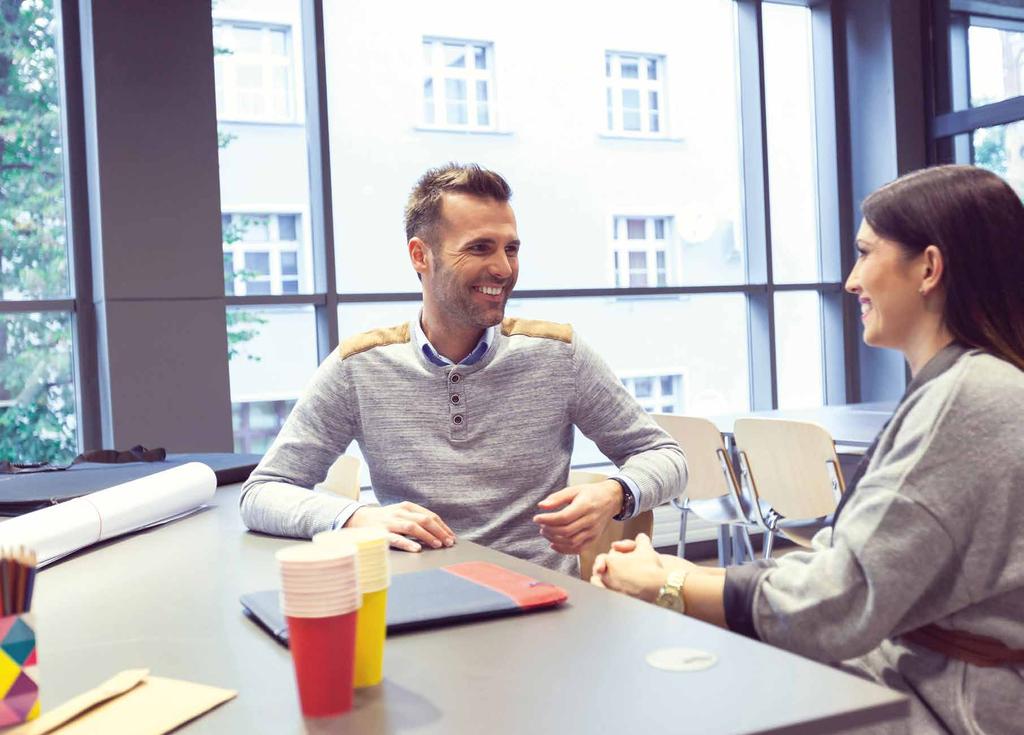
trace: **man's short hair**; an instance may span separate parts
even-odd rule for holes
[[[460,164],[453,162],[446,165],[428,170],[419,180],[410,195],[405,208],[405,225],[407,241],[417,236],[432,247],[440,242],[443,196],[447,193],[460,193],[485,198],[490,198],[502,203],[507,202],[511,196],[511,188],[501,175],[475,164]]]

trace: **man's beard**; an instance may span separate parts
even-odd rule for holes
[[[486,305],[474,301],[471,290],[460,283],[453,270],[439,264],[435,271],[434,278],[436,299],[446,317],[477,328],[485,329],[501,322],[504,316],[504,311],[509,295],[503,292],[503,300],[498,304]],[[507,281],[505,284],[493,284],[504,289],[509,285]]]

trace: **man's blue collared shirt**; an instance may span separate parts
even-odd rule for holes
[[[432,346],[424,332],[418,318],[416,324],[416,336],[417,342],[425,357],[433,364],[441,367],[455,365],[452,361],[442,355]],[[464,365],[472,365],[478,362],[487,351],[494,338],[497,326],[492,326],[486,329],[474,349],[462,360],[457,364]]]

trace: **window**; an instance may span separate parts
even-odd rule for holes
[[[994,172],[1004,178],[1024,198],[1024,121],[1017,121],[1009,124],[974,130],[972,137],[973,163]]]
[[[0,459],[18,463],[70,461],[79,451],[79,420],[76,397],[74,349],[80,325],[73,315],[79,306],[72,296],[65,207],[64,144],[61,121],[61,60],[54,32],[60,27],[52,3],[16,3],[7,3],[0,19],[0,64],[4,77],[0,84],[0,277]]]
[[[619,287],[666,287],[670,281],[670,252],[672,219],[668,217],[615,216],[613,220],[613,258],[614,286]]]
[[[489,43],[423,38],[424,75],[423,80],[423,125],[430,126],[486,130],[495,128],[493,102],[494,77],[493,72],[493,46]]]
[[[292,61],[291,29],[287,27],[224,22],[215,22],[214,27],[215,67],[218,117],[222,119],[291,122],[296,115],[293,97],[294,79]]]
[[[304,304],[247,308],[230,307],[227,311],[229,364],[235,451],[260,453],[266,450],[279,431],[289,412],[318,363],[315,334],[313,308]]]
[[[300,293],[302,277],[300,273],[299,214],[271,214],[235,213],[221,215],[225,255],[225,276],[226,292],[235,295],[284,295]]]
[[[766,3],[763,7],[765,92],[767,125],[773,278],[777,283],[806,283],[819,281],[818,212],[811,43],[810,10],[806,7]]]
[[[663,56],[606,52],[605,59],[607,130],[614,133],[649,135],[662,135],[666,129],[665,112],[664,74],[665,60]]]
[[[279,400],[275,401],[258,401],[232,403],[232,413],[234,437],[234,452],[263,454],[270,446],[296,402],[295,400]]]
[[[678,374],[624,377],[622,381],[627,390],[635,397],[644,410],[650,413],[684,413],[686,409],[682,391],[683,381],[683,376]]]
[[[1024,94],[1024,21],[998,20],[979,17],[972,17],[968,31],[968,41],[970,92],[970,105],[975,107]]]

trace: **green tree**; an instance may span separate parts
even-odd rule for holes
[[[1005,178],[1008,173],[1008,163],[1005,137],[1006,131],[1006,126],[999,126],[988,128],[978,129],[974,135],[974,164],[989,170]]]
[[[13,300],[67,297],[68,285],[60,107],[59,67],[53,34],[55,25],[52,0],[0,0],[0,300]],[[76,453],[75,399],[72,380],[68,314],[6,314],[0,323],[0,458],[16,461],[66,461]]]

